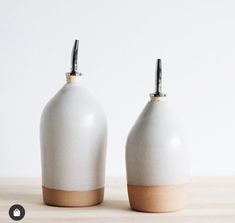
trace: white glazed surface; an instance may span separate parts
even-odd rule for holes
[[[127,183],[131,185],[167,185],[188,183],[189,178],[189,165],[187,153],[181,138],[176,120],[172,115],[167,101],[150,100],[147,104],[134,125],[128,137],[126,148]]]
[[[41,143],[42,173],[42,185],[49,188],[71,191],[84,191],[96,189],[104,186],[106,149],[107,127],[105,115],[101,107],[87,90],[79,83],[67,83],[48,103],[43,112],[41,119],[40,135]]]

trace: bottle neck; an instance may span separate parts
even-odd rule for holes
[[[66,74],[66,82],[69,83],[78,83],[79,79],[79,76],[74,75]]]

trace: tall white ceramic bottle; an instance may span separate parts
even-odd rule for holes
[[[80,80],[80,75],[77,71],[77,57],[78,43],[76,39],[73,50],[72,57],[72,65],[71,72],[66,75],[67,83],[59,91],[48,103],[44,109],[41,119],[40,133],[41,149],[42,171],[42,183],[43,199],[46,204],[58,206],[88,206],[95,205],[102,202],[104,191],[105,169],[106,145],[107,132],[106,117],[100,105],[89,92],[86,88],[81,85]]]
[[[158,58],[156,72],[156,92],[150,95],[150,100],[147,104],[132,128],[129,134],[126,146],[126,160],[128,192],[130,205],[132,209],[145,212],[169,212],[181,209],[185,206],[186,199],[187,185],[189,178],[189,165],[187,152],[182,139],[176,120],[173,116],[169,107],[166,95],[161,92],[161,60]]]

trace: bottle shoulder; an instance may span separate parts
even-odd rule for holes
[[[155,102],[150,101],[146,105],[133,126],[129,134],[127,143],[133,143],[135,140],[143,144],[159,143],[162,144],[168,144],[173,141],[180,143],[182,139],[182,134],[180,126],[177,120],[168,103],[169,102]]]
[[[95,97],[91,94],[89,90],[83,86],[79,84],[73,85],[69,84],[65,84],[48,102],[45,107],[43,111],[42,115],[48,114],[53,115],[63,115],[78,116],[78,114],[81,118],[83,115],[92,115],[105,116],[104,112],[102,107]]]

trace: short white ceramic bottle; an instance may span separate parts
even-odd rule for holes
[[[58,206],[88,206],[95,205],[102,202],[104,191],[105,169],[106,147],[107,130],[106,117],[100,105],[89,92],[86,88],[81,85],[80,80],[80,73],[77,73],[77,59],[78,41],[76,40],[73,50],[72,57],[72,65],[71,72],[66,75],[67,83],[59,91],[48,103],[44,109],[41,119],[40,133],[41,149],[42,171],[42,183],[43,199],[46,204]]]
[[[161,60],[158,58],[156,70],[156,92],[150,95],[150,100],[147,104],[132,128],[129,134],[126,146],[126,160],[128,192],[130,205],[132,209],[145,212],[170,212],[182,209],[185,206],[187,190],[187,185],[189,178],[189,165],[187,151],[183,142],[176,120],[169,107],[166,95],[161,92]]]

